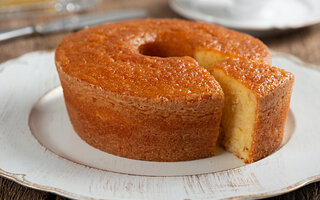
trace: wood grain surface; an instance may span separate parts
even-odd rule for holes
[[[289,53],[295,55],[305,62],[315,64],[320,66],[320,25],[315,25],[313,26],[297,30],[277,36],[262,39],[272,50]],[[67,33],[62,33],[47,35],[37,35],[20,38],[0,43],[0,63],[19,56],[25,53],[38,50],[53,50],[64,37],[71,32],[65,32]],[[105,0],[97,7],[89,12],[96,12],[121,9],[126,8],[143,8],[149,11],[150,17],[171,17],[182,18],[176,14],[169,8],[166,0],[134,0]],[[42,200],[53,199],[66,199],[66,198],[50,193],[36,190],[25,187],[5,178],[0,178],[0,199],[38,199]],[[277,197],[269,198],[272,199],[320,199],[320,182],[316,182],[303,187],[299,189]],[[44,22],[63,17],[62,15],[57,17],[42,17],[41,19],[32,17],[23,19],[16,19],[6,20],[0,19],[0,30],[4,29],[13,28],[39,22]]]

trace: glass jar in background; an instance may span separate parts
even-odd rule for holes
[[[16,18],[29,17],[36,17],[61,14],[69,13],[78,12],[90,9],[96,6],[101,0],[0,0],[0,19]]]

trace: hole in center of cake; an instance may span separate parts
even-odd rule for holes
[[[149,43],[146,43],[140,46],[139,49],[139,53],[143,55],[157,57],[179,57],[188,56],[193,57],[191,49],[190,49],[184,46],[178,45],[176,43],[162,42],[153,42]]]

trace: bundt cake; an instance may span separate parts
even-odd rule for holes
[[[216,25],[175,19],[138,19],[105,24],[85,29],[71,35],[62,41],[56,50],[55,59],[70,120],[75,130],[81,138],[89,144],[103,151],[128,158],[155,161],[177,161],[198,159],[213,156],[218,138],[222,115],[222,143],[227,149],[248,162],[252,162],[266,156],[275,150],[281,142],[288,109],[293,79],[292,74],[271,66],[271,56],[269,50],[262,42],[246,34],[238,33]],[[245,102],[237,107],[238,100]],[[243,129],[239,132],[232,129]]]

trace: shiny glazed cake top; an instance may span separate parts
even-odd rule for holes
[[[225,74],[235,79],[240,82],[248,88],[255,92],[255,94],[261,97],[271,94],[278,88],[285,84],[289,81],[294,81],[294,75],[291,73],[279,68],[268,65],[262,64],[239,58],[229,58],[213,66],[209,71],[217,69],[222,69]]]
[[[215,25],[199,22],[192,22],[174,19],[139,19],[105,24],[85,29],[69,36],[58,46],[55,56],[56,64],[67,74],[77,79],[97,86],[105,90],[119,94],[140,97],[154,98],[159,97],[188,97],[203,98],[222,93],[221,88],[212,76],[192,58],[197,50],[208,50],[217,51],[226,55],[241,57],[260,62],[266,62],[269,52],[267,48],[262,42],[247,35],[235,32]]]

